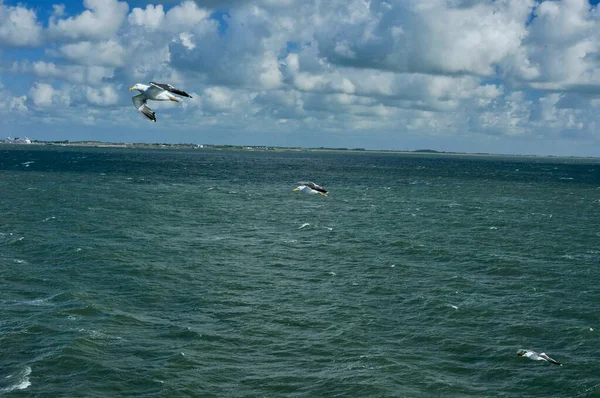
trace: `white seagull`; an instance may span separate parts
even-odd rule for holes
[[[172,95],[175,94],[185,97],[192,98],[189,94],[184,91],[174,88],[172,85],[153,82],[148,85],[138,83],[131,87],[129,91],[137,90],[141,93],[131,98],[134,105],[144,116],[153,121],[156,122],[155,112],[146,105],[148,100],[181,102],[181,99]]]
[[[295,192],[302,192],[310,194],[319,194],[325,196],[327,196],[328,191],[323,188],[320,186],[312,182],[299,182],[300,185],[292,190]]]
[[[563,365],[559,362],[549,357],[547,354],[543,353],[538,353],[534,351],[530,350],[520,349],[516,352],[519,357],[525,357],[534,360],[541,361],[545,361],[553,364],[562,366]]]

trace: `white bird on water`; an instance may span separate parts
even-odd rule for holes
[[[319,194],[323,196],[327,196],[328,191],[326,190],[322,187],[312,182],[299,182],[299,186],[293,189],[294,192],[301,192],[309,194]]]
[[[181,99],[173,95],[174,94],[185,97],[192,98],[189,94],[184,91],[178,89],[169,84],[150,82],[150,85],[138,83],[131,87],[129,91],[137,90],[141,93],[131,98],[135,107],[145,116],[152,121],[156,122],[155,112],[147,106],[147,100],[181,102]]]
[[[519,357],[525,357],[534,360],[541,361],[545,361],[553,364],[562,366],[563,365],[559,362],[549,357],[547,354],[543,353],[538,353],[534,351],[530,350],[520,349],[516,352]]]

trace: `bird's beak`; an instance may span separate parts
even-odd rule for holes
[[[293,191],[294,192],[298,191],[298,188],[294,188]]]
[[[135,87],[132,87],[128,90],[132,91],[135,90]]]

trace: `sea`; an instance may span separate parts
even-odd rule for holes
[[[114,148],[28,145],[4,145],[0,147],[0,396],[13,397],[600,397],[600,159],[354,151],[318,151]],[[299,181],[313,181],[329,191],[327,196],[293,192]],[[563,366],[516,356],[520,348],[546,353]]]

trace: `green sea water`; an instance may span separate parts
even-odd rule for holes
[[[338,152],[150,150],[56,147],[4,146],[0,148],[0,396],[22,397],[599,397],[600,387],[600,159],[585,159]],[[330,191],[327,197],[292,192],[301,180],[312,180]],[[520,358],[515,354],[520,347],[546,353],[564,366]]]

